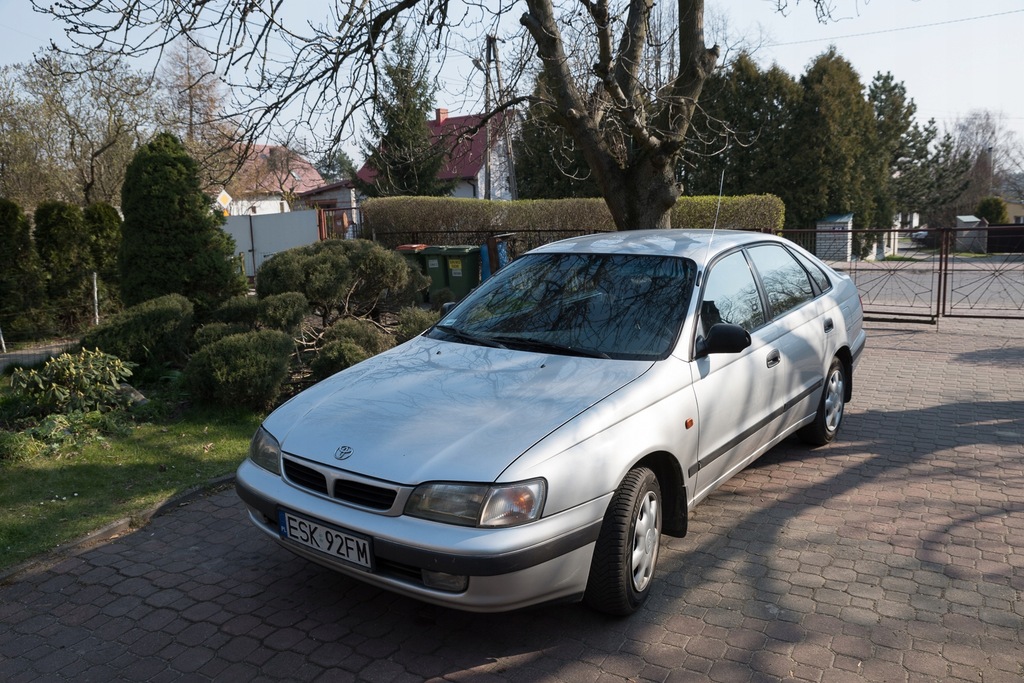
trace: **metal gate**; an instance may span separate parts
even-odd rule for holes
[[[914,231],[816,230],[785,231],[784,235],[817,255],[834,268],[851,276],[860,291],[866,318],[933,323],[940,317],[1024,319],[1024,230],[1023,226],[988,226],[977,228],[949,228]]]

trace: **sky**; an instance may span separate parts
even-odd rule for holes
[[[988,109],[998,116],[1000,121],[1024,141],[1024,79],[1021,75],[1024,55],[1019,46],[1024,30],[1024,2],[1018,0],[832,0],[833,18],[823,23],[817,21],[812,0],[788,0],[788,8],[780,14],[777,0],[706,0],[707,25],[723,20],[730,34],[741,36],[748,44],[759,45],[753,56],[765,67],[775,63],[798,78],[813,59],[833,45],[854,66],[866,86],[877,72],[891,72],[897,81],[902,81],[917,105],[919,122],[934,118],[942,131],[952,126],[956,119],[975,109]],[[0,0],[0,65],[26,62],[52,40],[62,40],[62,28],[50,18],[32,11],[29,0]],[[466,65],[452,70],[445,83],[452,93],[439,92],[437,106],[451,108],[451,115],[474,113],[463,109],[474,106],[474,99],[466,97]]]

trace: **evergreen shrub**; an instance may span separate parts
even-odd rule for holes
[[[319,381],[369,358],[373,355],[351,339],[341,339],[324,345],[310,364],[311,376],[315,381]]]
[[[0,197],[0,256],[2,263],[0,270],[0,326],[7,341],[29,338],[48,332],[48,314],[41,310],[45,299],[45,277],[32,238],[28,220],[18,204]]]
[[[260,299],[289,292],[300,292],[305,296],[313,312],[320,317],[325,327],[340,317],[365,317],[400,308],[411,303],[408,292],[410,278],[419,277],[425,288],[429,283],[426,277],[414,271],[401,255],[376,243],[356,239],[352,240],[327,240],[277,253],[261,265],[256,276],[256,292]]]
[[[290,359],[294,350],[294,343],[288,334],[275,330],[262,330],[227,336],[201,348],[193,355],[184,372],[184,382],[194,399],[201,402],[229,406],[242,406],[255,410],[264,410],[271,407],[280,394],[283,383],[288,376]]]
[[[214,322],[224,323],[244,326],[251,330],[256,329],[259,315],[259,301],[254,297],[246,295],[239,295],[230,298],[223,302],[212,312],[210,319]]]
[[[201,348],[228,336],[253,331],[251,327],[242,324],[232,323],[213,322],[202,326],[195,332],[193,340],[193,347],[197,349]]]
[[[170,294],[137,304],[123,311],[101,325],[90,330],[82,339],[82,346],[86,348],[96,348],[123,359],[142,365],[151,365],[163,363],[177,364],[185,360],[190,342],[193,319],[193,304],[180,294]]]
[[[280,294],[269,295],[258,301],[258,319],[261,325],[266,328],[275,329],[294,334],[298,329],[309,310],[309,304],[305,296],[300,292],[285,292]]]
[[[349,318],[338,321],[325,331],[321,340],[322,345],[317,354],[310,364],[310,370],[314,380],[318,381],[388,349],[394,347],[394,338],[380,329],[372,321]]]
[[[438,321],[440,317],[438,312],[425,310],[418,307],[408,307],[400,311],[397,316],[398,324],[394,334],[396,344],[401,344],[419,335]]]

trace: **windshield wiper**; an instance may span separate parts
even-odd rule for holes
[[[603,352],[536,339],[507,336],[493,337],[494,341],[499,341],[509,347],[517,347],[541,351],[547,351],[563,355],[579,356],[593,358],[610,359],[610,356]]]
[[[434,327],[462,341],[473,344],[495,348],[508,348],[505,344],[490,338],[477,336],[453,326],[444,324],[439,324]]]

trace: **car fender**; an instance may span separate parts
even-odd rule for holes
[[[517,481],[543,476],[548,482],[545,515],[557,513],[613,492],[633,466],[652,453],[665,452],[678,460],[685,480],[688,465],[696,460],[698,433],[696,427],[697,409],[690,364],[671,356],[654,364],[648,372],[569,421],[523,454],[502,475],[499,481]]]

